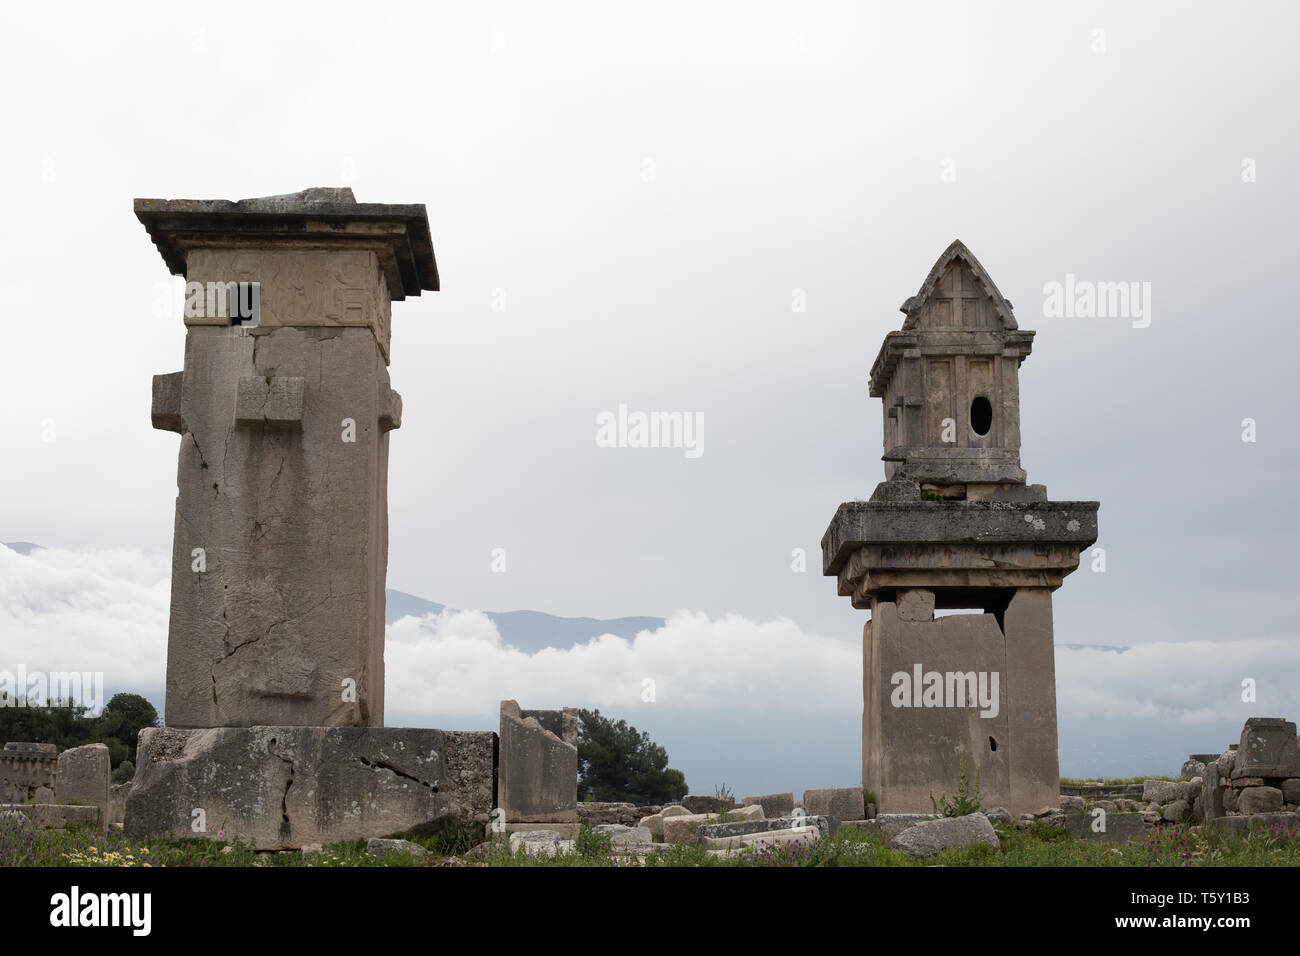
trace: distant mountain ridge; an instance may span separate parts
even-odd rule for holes
[[[569,618],[528,610],[502,612],[484,612],[497,628],[503,643],[530,654],[549,648],[566,649],[576,644],[583,644],[604,634],[612,634],[631,641],[640,631],[659,629],[665,625],[665,619],[645,616],[624,617],[615,619]],[[403,617],[421,617],[442,612],[448,606],[393,589],[386,589],[386,624],[391,625]],[[1091,649],[1123,653],[1128,647],[1088,644],[1061,644],[1057,647],[1072,649]],[[25,556],[40,546],[29,542],[10,542],[3,545]]]
[[[563,649],[586,642],[603,634],[611,634],[630,640],[641,631],[664,627],[665,619],[641,616],[612,619],[566,618],[535,611],[521,610],[505,612],[483,612],[496,626],[503,643],[529,653],[535,653],[548,647]],[[390,625],[405,616],[419,617],[441,613],[447,606],[393,589],[386,589],[386,622]]]
[[[602,620],[584,617],[576,618],[559,617],[542,612],[521,610],[505,612],[484,612],[495,624],[503,643],[529,653],[535,653],[549,647],[567,649],[576,644],[582,644],[603,634],[612,634],[631,641],[639,632],[664,627],[665,619],[641,616]],[[391,625],[402,617],[441,613],[447,606],[393,589],[386,589],[386,624]],[[42,546],[29,542],[0,542],[6,547],[25,557]]]

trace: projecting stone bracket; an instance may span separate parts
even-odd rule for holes
[[[399,393],[387,385],[381,383],[379,397],[379,424],[381,431],[385,432],[396,429],[401,427],[402,409],[402,400]]]
[[[306,379],[300,377],[262,376],[241,378],[238,383],[234,422],[238,425],[263,424],[301,428]]]
[[[151,416],[152,424],[155,429],[173,431],[182,435],[186,429],[181,410],[182,372],[154,375],[152,381],[152,403]]]

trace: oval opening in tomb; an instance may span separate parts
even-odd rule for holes
[[[970,420],[972,429],[979,435],[985,435],[990,431],[992,420],[992,407],[989,399],[983,396],[978,396],[972,402],[970,412]]]

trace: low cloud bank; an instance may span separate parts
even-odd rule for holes
[[[861,657],[858,642],[829,638],[805,630],[792,620],[755,621],[733,614],[718,618],[680,609],[662,627],[641,632],[632,641],[609,634],[580,645],[526,653],[505,644],[492,621],[480,611],[450,611],[400,619],[387,629],[387,724],[392,725],[495,729],[499,699],[514,698],[529,707],[581,706],[625,718],[665,745],[696,788],[725,783],[751,792],[849,784],[858,774],[861,708]],[[1120,651],[1088,647],[1057,647],[1058,707],[1063,774],[1169,772],[1188,751],[1223,749],[1251,714],[1300,718],[1300,644],[1289,639],[1255,638],[1234,641],[1139,644]],[[170,556],[129,549],[38,549],[26,557],[0,545],[0,671],[102,671],[106,693],[141,692],[162,709],[168,619]],[[1243,681],[1253,681],[1255,700],[1242,701]]]

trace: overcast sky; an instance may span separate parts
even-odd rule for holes
[[[1037,338],[1021,375],[1024,468],[1058,500],[1097,500],[1106,573],[1080,568],[1054,597],[1057,643],[1171,647],[1144,660],[1131,693],[1194,711],[1187,681],[1226,702],[1245,676],[1262,680],[1258,705],[1217,710],[1210,748],[1251,712],[1300,717],[1294,605],[1297,441],[1293,336],[1300,133],[1295,122],[1300,15],[1283,4],[734,4],[452,4],[285,7],[223,3],[202,11],[89,7],[76,14],[32,5],[0,11],[8,227],[0,237],[8,311],[0,367],[0,540],[41,542],[143,583],[170,554],[178,436],[149,427],[150,376],[181,369],[185,331],[179,313],[153,309],[175,284],[131,209],[132,197],[238,198],[349,184],[360,201],[426,204],[444,290],[394,304],[391,377],[405,404],[390,450],[390,586],[459,608],[698,620],[683,655],[728,621],[779,629],[778,646],[827,647],[844,672],[805,675],[781,720],[817,720],[819,694],[844,702],[830,735],[853,742],[860,706],[857,646],[864,619],[820,572],[819,540],[840,501],[867,496],[882,477],[879,401],[867,397],[867,374],[882,339],[951,239],[966,241]],[[702,414],[704,454],[597,447],[595,417],[620,406]],[[1151,283],[1151,322],[1044,315],[1044,284],[1076,279]],[[29,610],[47,599],[6,563],[7,656],[44,660],[74,637]],[[759,638],[707,656],[717,709],[758,706],[752,692],[723,678],[731,660],[748,675],[778,667]],[[537,707],[589,701],[524,699],[551,686],[533,661],[511,687],[483,684],[488,725],[498,693]],[[570,697],[608,698],[607,680],[575,659]],[[142,653],[121,685],[161,685],[163,660]],[[1100,700],[1110,666],[1057,675]],[[165,647],[164,632],[108,633],[94,639]],[[411,720],[457,712],[425,693]],[[658,719],[632,698],[621,709],[650,727]],[[793,548],[808,552],[807,573],[791,571]],[[505,548],[507,573],[492,572],[492,549]],[[1256,442],[1241,441],[1244,418],[1256,420]]]

